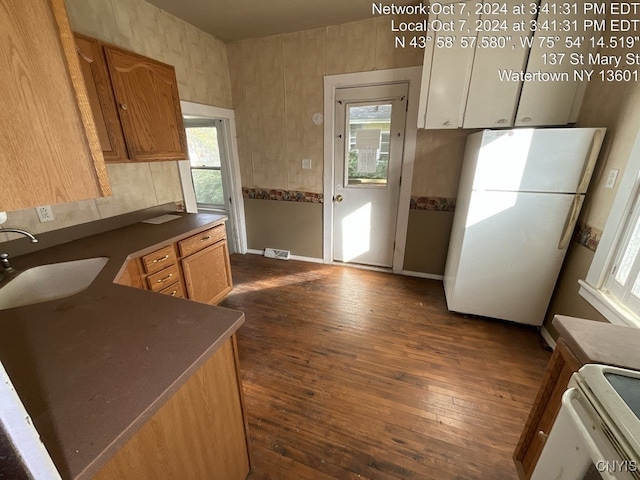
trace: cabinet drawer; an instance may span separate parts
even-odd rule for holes
[[[179,281],[159,291],[159,293],[170,296],[180,298],[185,298],[184,290],[180,281]]]
[[[178,243],[181,256],[185,257],[219,241],[226,238],[226,232],[225,225],[221,224],[184,240],[179,242]]]
[[[147,281],[150,289],[153,291],[158,292],[162,290],[166,287],[174,283],[181,278],[179,270],[177,265],[173,264],[162,270],[147,277]]]
[[[154,273],[166,267],[171,264],[176,263],[176,257],[174,249],[172,245],[169,245],[165,247],[142,257],[142,263],[146,273]]]

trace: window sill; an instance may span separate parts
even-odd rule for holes
[[[640,328],[640,318],[615,300],[612,296],[607,293],[597,289],[582,280],[578,280],[580,287],[579,294],[609,321],[613,324]]]

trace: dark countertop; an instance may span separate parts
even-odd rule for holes
[[[242,312],[207,305],[112,283],[128,257],[152,252],[162,245],[190,236],[225,220],[224,216],[204,214],[184,214],[182,218],[158,225],[139,223],[66,243],[12,259],[12,265],[20,270],[38,265],[101,256],[109,257],[109,261],[88,289],[67,298],[0,311],[0,358],[55,463],[63,478],[81,479],[90,478],[239,327],[245,319]]]
[[[632,327],[622,326],[601,322],[557,315],[552,322],[554,326],[581,363],[597,363],[611,365],[640,371],[640,329]]]

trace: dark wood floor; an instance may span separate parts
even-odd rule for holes
[[[267,259],[254,255],[233,255],[232,266],[235,288],[221,305],[245,311],[246,321],[239,331],[238,338],[245,402],[249,416],[253,463],[252,480],[310,479],[517,479],[511,456],[540,382],[550,354],[542,349],[537,331],[531,327],[461,316],[447,311],[441,282],[344,267]]]

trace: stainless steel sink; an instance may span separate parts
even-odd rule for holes
[[[0,310],[39,303],[67,297],[85,290],[93,281],[108,261],[108,257],[97,257],[87,259],[37,266],[19,273],[12,279],[0,283]]]

